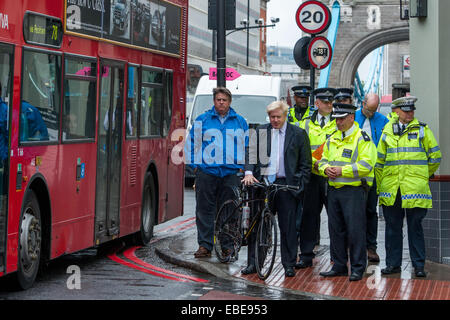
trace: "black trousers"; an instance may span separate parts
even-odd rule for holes
[[[359,274],[363,274],[367,265],[366,240],[366,206],[367,192],[361,187],[345,186],[340,188],[328,187],[328,222],[330,238],[330,255],[334,263],[332,269],[338,272],[348,272],[347,265],[348,258],[350,259],[351,272],[355,272]],[[347,249],[349,249],[350,258],[348,257]]]
[[[303,203],[303,208],[300,221],[299,243],[300,245],[300,259],[306,262],[310,262],[315,256],[313,252],[320,230],[320,216],[323,206],[328,207],[326,200],[326,178],[311,173],[310,181],[305,191],[305,195]]]
[[[283,267],[294,267],[296,261],[298,244],[295,224],[296,220],[298,199],[289,191],[278,191],[275,196],[271,210],[277,215],[280,232],[281,260]],[[256,241],[256,230],[254,230],[253,238],[252,236],[248,245],[248,265],[255,264],[255,256],[254,252],[255,248],[254,241]],[[281,179],[276,179],[274,183],[279,184],[286,184],[286,179],[280,178]]]
[[[235,173],[224,177],[219,177],[208,174],[198,169],[196,176],[195,184],[196,188],[196,214],[197,238],[199,246],[202,246],[209,250],[213,250],[214,227],[214,223],[217,212],[223,203],[227,200],[236,198],[234,191],[240,184],[240,180]]]
[[[383,212],[386,223],[385,243],[386,253],[386,266],[400,267],[402,263],[403,247],[403,223],[406,215],[408,240],[410,256],[414,269],[424,269],[426,255],[424,235],[422,221],[426,215],[428,209],[419,207],[407,209],[402,208],[402,205],[400,189],[398,189],[395,202],[393,206],[383,206]]]
[[[378,224],[377,207],[378,197],[376,192],[377,184],[375,178],[373,184],[370,189],[368,194],[366,210],[367,226],[366,241],[367,239],[367,249],[377,249],[377,236]]]

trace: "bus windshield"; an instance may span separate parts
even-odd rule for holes
[[[276,100],[276,96],[263,96],[241,95],[233,95],[231,106],[237,113],[244,117],[248,124],[260,124],[269,122],[266,111],[266,107],[271,103]],[[201,114],[213,107],[213,96],[212,95],[198,95],[195,100],[193,107],[192,114],[191,123]]]

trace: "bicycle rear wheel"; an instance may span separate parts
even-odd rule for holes
[[[258,275],[261,280],[265,280],[270,274],[273,268],[276,256],[277,246],[278,229],[276,220],[273,214],[269,211],[265,210],[262,215],[262,218],[259,224],[256,240],[255,249],[256,270]]]
[[[214,247],[218,260],[223,263],[237,260],[242,241],[241,224],[241,208],[236,200],[228,200],[222,205],[217,214],[214,229]]]

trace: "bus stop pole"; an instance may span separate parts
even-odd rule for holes
[[[217,0],[217,86],[226,87],[226,45],[225,24],[225,0]]]

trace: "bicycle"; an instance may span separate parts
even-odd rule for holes
[[[283,190],[299,190],[298,186],[270,184],[266,180],[265,183],[255,183],[249,187],[260,188],[264,190],[264,198],[249,198],[249,192],[248,186],[242,185],[239,193],[236,199],[232,199],[225,201],[217,213],[214,228],[214,247],[218,260],[223,263],[237,261],[241,246],[247,242],[251,234],[257,228],[255,247],[255,254],[256,268],[258,276],[261,280],[265,280],[270,274],[273,268],[276,256],[278,235],[278,226],[274,215],[271,210],[271,203],[275,196],[276,192]],[[255,203],[254,210],[258,203],[264,202],[264,206],[250,219],[250,204]]]

